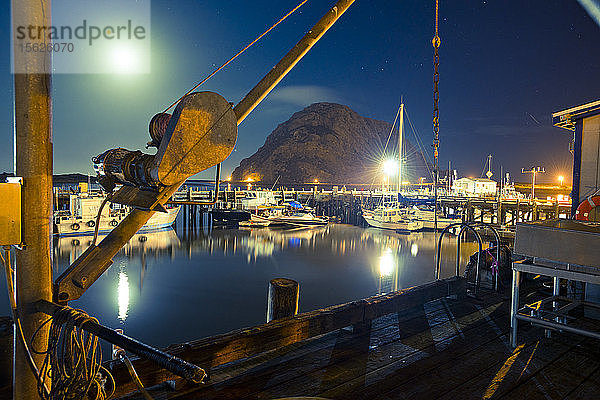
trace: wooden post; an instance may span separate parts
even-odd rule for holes
[[[52,189],[53,159],[52,136],[51,73],[52,69],[50,52],[27,55],[24,67],[27,73],[14,73],[14,88],[15,154],[16,176],[23,177],[22,198],[22,233],[23,249],[17,252],[16,261],[16,293],[17,307],[25,339],[29,344],[30,348],[43,349],[47,348],[49,324],[40,329],[47,317],[33,309],[33,304],[40,299],[52,300],[52,271],[51,254],[52,232],[52,206],[53,200]],[[21,400],[39,399],[37,388],[37,381],[27,361],[27,355],[19,339],[15,338],[14,353],[14,373],[13,398]],[[25,0],[13,2],[13,20],[15,24],[24,21],[32,25],[51,26],[51,9],[49,0]],[[33,359],[40,368],[44,355],[33,353]],[[31,342],[32,334],[39,329],[35,342]],[[42,65],[45,67],[45,71],[36,70]],[[15,48],[14,53],[21,51]]]
[[[267,322],[278,319],[293,316],[298,313],[299,287],[299,283],[293,280],[285,278],[276,278],[269,281],[267,314]]]
[[[475,221],[474,220],[474,209],[471,200],[469,199],[467,203],[467,222]]]

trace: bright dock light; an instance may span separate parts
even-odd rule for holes
[[[383,164],[383,169],[384,173],[388,176],[393,176],[397,174],[398,170],[398,162],[395,160],[386,160]]]

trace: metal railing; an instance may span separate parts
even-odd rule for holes
[[[438,239],[436,262],[434,274],[434,280],[440,280],[441,262],[441,252],[442,240],[445,234],[451,232],[449,231],[453,228],[461,227],[457,237],[456,269],[455,270],[456,277],[460,275],[460,256],[461,240],[463,233],[467,230],[471,231],[474,235],[478,243],[477,261],[475,279],[475,296],[478,296],[480,284],[480,271],[481,255],[483,251],[482,239],[476,229],[478,225],[491,230],[496,238],[496,267],[494,270],[494,286],[495,290],[498,290],[498,270],[500,262],[500,237],[497,231],[489,224],[479,221],[474,221],[470,222],[463,222],[450,224],[442,230]]]

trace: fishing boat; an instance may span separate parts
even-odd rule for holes
[[[305,206],[296,201],[290,201],[281,206],[262,209],[252,214],[250,220],[242,226],[277,226],[296,227],[319,226],[327,225],[329,221],[326,217],[319,217],[315,215],[313,209]]]
[[[322,217],[317,217],[311,212],[298,210],[291,212],[285,213],[279,216],[269,217],[270,225],[271,226],[323,226],[328,224],[328,220]]]
[[[261,208],[265,208],[272,207],[277,205],[277,201],[275,198],[273,191],[267,190],[245,190],[244,193],[244,197],[239,198],[236,205],[237,209],[244,210],[256,210]]]
[[[383,229],[387,229],[404,232],[411,232],[423,229],[423,222],[410,217],[406,214],[406,209],[398,207],[379,207],[372,211],[363,211],[363,217],[369,226]]]
[[[422,229],[427,230],[435,230],[435,213],[433,207],[418,206],[413,206],[410,208],[405,210],[407,217],[412,220],[416,221],[420,221],[423,225]],[[461,218],[457,217],[453,218],[454,217],[445,216],[441,215],[438,211],[437,220],[437,229],[443,229],[451,224],[461,222]]]
[[[260,228],[267,227],[272,223],[266,218],[260,217],[255,214],[252,214],[250,219],[249,219],[245,221],[241,221],[237,224],[241,227]]]
[[[97,215],[102,203],[107,196],[103,193],[82,192],[69,195],[68,209],[62,210],[58,210],[54,212],[54,234],[58,236],[76,236],[93,234],[96,228]],[[107,205],[102,210],[100,217],[98,231],[100,233],[106,233],[110,231],[120,223],[131,211],[130,207],[122,206],[115,204]],[[174,222],[180,210],[180,206],[175,206],[171,207],[167,205],[166,207],[167,212],[157,212],[148,220],[138,232],[155,230],[171,226]]]

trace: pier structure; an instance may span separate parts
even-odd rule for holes
[[[284,188],[275,190],[264,190],[233,188],[233,190],[220,190],[215,198],[214,191],[187,184],[174,194],[168,203],[182,206],[180,222],[186,227],[201,228],[214,224],[221,225],[234,224],[249,218],[251,212],[295,201],[314,209],[317,215],[329,217],[332,221],[366,227],[366,223],[362,217],[362,210],[374,208],[398,195],[391,192],[386,192],[340,188],[335,186],[330,190]],[[489,197],[438,196],[438,204],[444,214],[452,214],[460,217],[463,222],[485,222],[497,228],[501,237],[506,244],[511,244],[514,237],[514,229],[517,223],[550,219],[567,218],[571,212],[571,203],[556,200],[508,199]],[[274,202],[270,205],[258,206],[253,208],[244,206],[241,201],[248,198],[248,193],[266,193]],[[58,208],[65,207],[72,192],[55,188],[55,197]],[[403,199],[408,204],[417,204],[428,201],[424,196],[414,196]]]
[[[565,217],[570,214],[571,204],[557,200],[523,199],[505,199],[489,197],[467,197],[439,196],[438,203],[443,212],[462,216],[464,222],[477,221],[487,222],[500,226],[513,227],[519,222],[524,222]],[[285,189],[272,191],[273,196],[279,204],[294,200],[315,209],[317,214],[336,218],[339,222],[357,225],[363,224],[361,216],[361,209],[371,209],[382,203],[382,197],[391,195],[386,192],[358,190],[340,190],[335,188],[331,190],[289,190]],[[218,212],[222,210],[235,210],[242,211],[240,207],[240,200],[246,197],[246,190],[227,190],[219,192],[218,199],[214,206],[206,207],[196,205],[213,197],[213,192],[188,187],[173,194],[172,203],[186,206],[189,213],[214,213],[220,220]],[[419,198],[408,198],[406,202],[421,202]]]

